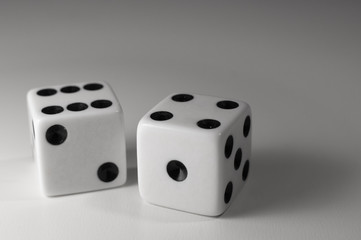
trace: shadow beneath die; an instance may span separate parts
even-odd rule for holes
[[[342,198],[343,192],[347,191],[346,186],[352,183],[358,172],[358,167],[355,166],[343,156],[331,151],[325,152],[315,149],[303,149],[303,151],[290,149],[269,149],[254,152],[252,159],[248,181],[243,189],[236,198],[228,210],[224,213],[222,217],[227,218],[261,215],[299,211],[314,210],[332,204]]]
[[[137,158],[136,149],[134,148],[128,148],[126,153],[127,163],[127,178],[126,183],[121,187],[126,187],[130,186],[137,185]]]
[[[133,186],[138,184],[137,169],[138,168],[131,168],[129,169],[128,167],[127,174],[127,179],[126,183],[122,186],[120,187],[128,187]]]
[[[137,155],[136,148],[134,147],[130,148],[128,148],[126,152],[127,163],[127,167],[128,169],[131,168],[136,168],[137,166]]]

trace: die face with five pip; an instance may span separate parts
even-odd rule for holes
[[[97,83],[83,83],[34,89],[28,92],[27,97],[30,126],[32,133],[34,157],[38,166],[42,189],[45,195],[50,196],[64,195],[97,190],[116,187],[126,183],[126,156],[123,111],[115,95],[109,85],[103,82]]]
[[[251,148],[251,110],[248,104],[241,101],[191,94],[172,94],[163,100],[145,115],[139,123],[137,133],[138,176],[139,190],[142,197],[149,203],[192,213],[211,216],[218,216],[224,212],[244,185],[247,179],[250,166]]]

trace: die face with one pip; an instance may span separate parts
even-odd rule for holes
[[[139,123],[137,133],[138,179],[140,195],[149,203],[192,213],[211,216],[218,216],[224,212],[244,185],[247,179],[250,166],[251,148],[251,111],[249,105],[245,102],[214,97],[191,94],[172,94],[164,99],[144,116]]]
[[[34,89],[28,92],[27,97],[30,127],[32,132],[34,157],[38,166],[42,189],[45,195],[50,196],[64,195],[110,188],[122,185],[126,180],[126,159],[123,112],[117,99],[109,85],[103,82],[96,83],[83,83]]]

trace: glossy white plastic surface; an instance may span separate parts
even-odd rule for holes
[[[90,91],[83,88],[87,83],[81,83],[62,86],[56,86],[33,89],[28,92],[27,96],[29,116],[29,124],[33,132],[33,150],[39,171],[40,180],[43,192],[48,196],[64,195],[116,187],[125,183],[126,179],[126,159],[123,112],[117,99],[109,85],[101,81],[102,89]],[[67,132],[67,136],[64,142],[58,145],[51,144],[47,141],[46,136],[48,129],[55,125],[59,125],[64,126]],[[114,180],[107,182],[101,181],[98,175],[98,168],[103,164],[108,162],[115,164],[118,169],[118,174]],[[42,109],[49,106],[59,106],[64,109],[61,113],[55,114],[43,114]],[[85,103],[87,108],[81,111],[71,111],[66,108],[69,104],[78,102]],[[108,100],[112,102],[111,106],[104,108],[95,108],[90,105],[97,100]],[[51,96],[39,96],[36,92],[46,88],[56,89],[57,93]],[[64,93],[59,90],[66,86],[78,86],[80,90],[73,93]]]
[[[138,177],[140,193],[143,199],[153,204],[188,212],[204,215],[215,216],[222,214],[232,202],[245,183],[241,178],[245,163],[251,157],[251,130],[247,137],[243,137],[243,127],[246,117],[252,115],[249,105],[245,102],[229,99],[191,94],[195,98],[186,102],[177,102],[172,100],[173,94],[164,99],[144,116],[139,123],[137,133]],[[182,181],[172,180],[167,171],[167,164],[173,160],[180,161],[187,168],[187,177]],[[205,129],[197,126],[197,122],[203,119],[213,119],[220,122],[220,126],[213,129]],[[174,117],[164,121],[156,121],[151,118],[151,114],[160,111],[170,112]],[[238,103],[238,107],[231,109],[222,109],[217,107],[217,103],[225,100],[231,100]],[[242,148],[243,154],[240,167],[236,170],[234,166],[235,155],[238,148]],[[225,146],[227,139],[231,134],[233,138],[232,150],[229,157],[225,157]],[[230,181],[233,185],[232,193],[229,202],[225,203],[225,188]]]

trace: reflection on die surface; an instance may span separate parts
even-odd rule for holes
[[[103,82],[96,83],[82,83],[33,89],[28,92],[27,98],[29,117],[29,124],[32,134],[31,138],[33,146],[34,157],[38,166],[42,189],[45,195],[50,196],[64,195],[116,187],[126,183],[126,159],[123,112],[121,107],[113,91],[109,85]]]
[[[229,207],[236,195],[243,187],[247,179],[250,167],[251,147],[251,110],[248,104],[241,101],[201,95],[181,93],[168,96],[146,114],[139,123],[137,131],[138,179],[140,195],[148,202],[157,205],[202,215],[217,216],[221,214]]]

